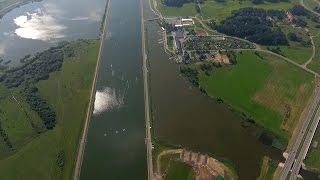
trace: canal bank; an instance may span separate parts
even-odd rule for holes
[[[203,95],[198,89],[190,88],[183,78],[180,75],[179,68],[164,51],[162,42],[162,31],[156,21],[147,21],[146,25],[148,50],[147,49],[150,68],[150,79],[153,125],[153,137],[165,142],[210,155],[219,159],[233,164],[238,173],[240,179],[256,179],[259,175],[263,157],[268,156],[274,159],[281,159],[281,152],[273,148],[263,144],[254,136],[255,130],[243,126],[241,118],[224,104],[220,104],[214,100]],[[144,0],[145,19],[153,19],[156,17],[150,8],[149,0]]]
[[[110,11],[107,15],[108,20],[106,25],[108,30],[104,39],[104,45],[102,48],[101,58],[96,87],[95,102],[88,133],[86,149],[83,163],[82,164],[80,179],[129,179],[147,179],[147,166],[145,142],[145,115],[142,62],[142,45],[140,0],[131,0],[115,1],[111,0],[109,4]]]
[[[95,71],[94,77],[91,90],[89,103],[88,108],[86,113],[86,117],[83,126],[83,131],[79,141],[77,157],[76,159],[73,178],[74,180],[78,180],[80,178],[81,168],[83,160],[85,149],[86,144],[89,125],[93,110],[94,104],[94,98],[96,90],[96,86],[101,59],[101,56],[102,50],[104,46],[104,41],[107,31],[107,17],[109,10],[109,4],[110,0],[106,1],[105,11],[102,22],[102,33],[100,39],[100,44]]]

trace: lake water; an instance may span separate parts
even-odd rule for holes
[[[4,59],[4,62],[12,61],[9,65],[13,66],[20,64],[19,59],[26,55],[41,51],[55,44],[59,41],[66,40],[74,40],[80,38],[98,38],[100,31],[99,27],[104,10],[105,0],[42,0],[44,1],[30,3],[15,9],[6,14],[0,21],[0,57]]]

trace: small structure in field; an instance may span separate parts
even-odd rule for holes
[[[287,21],[290,23],[292,23],[294,19],[294,17],[292,13],[290,12],[286,12],[287,17]]]
[[[167,20],[176,27],[190,26],[194,25],[194,22],[192,18],[172,18],[169,20]]]
[[[183,18],[181,19],[182,25],[183,26],[189,26],[194,25],[194,22],[192,18],[184,19]]]
[[[318,146],[318,142],[316,141],[314,141],[312,145],[312,147],[316,149]]]

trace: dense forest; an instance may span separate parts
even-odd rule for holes
[[[4,73],[0,74],[0,81],[8,88],[12,88],[22,86],[23,92],[25,96],[26,101],[31,107],[39,115],[47,129],[53,129],[55,125],[56,121],[56,115],[48,103],[42,98],[38,94],[38,90],[34,85],[41,80],[45,80],[49,78],[50,73],[60,70],[65,56],[70,57],[74,56],[74,50],[70,47],[70,43],[66,42],[61,42],[56,46],[37,54],[32,57],[29,55],[23,58],[20,62],[25,62],[22,66],[15,68],[7,70]]]
[[[285,35],[280,28],[277,27],[274,22],[283,20],[285,17],[285,12],[277,10],[267,10],[255,8],[244,8],[233,12],[231,16],[224,20],[219,24],[211,24],[211,27],[216,28],[218,31],[228,35],[244,38],[256,43],[264,45],[287,45],[288,41]]]

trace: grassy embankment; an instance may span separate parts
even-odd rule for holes
[[[9,124],[7,130],[10,141],[12,141],[13,147],[17,147],[15,152],[10,156],[0,160],[0,175],[1,179],[54,179],[71,179],[75,162],[76,154],[83,121],[85,117],[86,109],[88,105],[93,76],[96,64],[99,45],[99,41],[95,40],[88,44],[81,41],[73,42],[72,46],[75,50],[75,57],[67,58],[64,59],[62,69],[51,74],[48,80],[41,81],[35,85],[39,88],[41,97],[45,99],[53,108],[57,115],[57,122],[56,127],[52,130],[48,130],[36,136],[27,122],[26,124],[27,119],[22,112],[16,111],[17,107],[10,98],[9,94],[4,94],[2,90],[1,93],[7,100],[1,100],[1,109],[6,111],[6,115],[7,121],[1,122],[1,124]],[[21,103],[34,122],[41,125],[39,118],[24,102]],[[28,138],[27,144],[20,148],[14,142],[24,138]],[[9,90],[16,92],[15,87]],[[16,97],[20,99],[18,93]],[[3,147],[2,142],[0,149]]]
[[[252,52],[244,52],[238,55],[238,63],[234,66],[215,69],[207,75],[201,71],[199,78],[199,84],[207,93],[210,97],[219,97],[236,109],[245,113],[255,120],[256,123],[282,138],[288,140],[308,100],[314,88],[313,76],[298,68],[276,57],[266,54],[260,53],[263,59],[257,56]]]
[[[320,132],[319,125],[316,133],[317,134],[315,134],[313,142],[315,142],[315,140],[318,144],[316,148],[310,147],[310,149],[307,156],[306,163],[308,168],[314,169],[320,172],[320,144],[319,146],[320,140]]]

